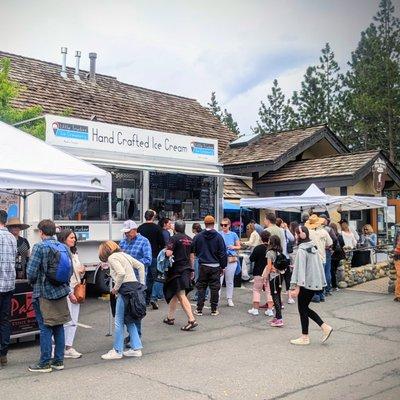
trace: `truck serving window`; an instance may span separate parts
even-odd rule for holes
[[[160,217],[167,217],[171,219],[181,219],[194,221],[203,219],[206,215],[210,214],[215,215],[216,190],[216,179],[213,177],[177,174],[173,174],[154,172],[150,172],[150,208],[156,211]]]
[[[108,193],[78,193],[68,192],[54,195],[54,219],[58,221],[72,220],[75,221],[101,221],[108,220]],[[114,220],[121,221],[128,219],[137,220],[141,218],[140,212],[141,194],[141,173],[137,171],[119,170],[112,171],[113,177],[113,189],[112,198],[113,216]]]

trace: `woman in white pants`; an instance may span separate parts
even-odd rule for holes
[[[235,272],[236,270],[238,261],[237,252],[241,247],[239,238],[236,233],[230,230],[231,222],[228,218],[224,218],[221,222],[221,231],[219,232],[223,238],[227,249],[228,263],[223,275],[221,277],[221,286],[225,277],[227,303],[229,307],[234,307],[233,299],[234,281]]]
[[[73,344],[77,328],[80,308],[80,305],[73,294],[75,286],[80,283],[81,279],[85,273],[85,267],[80,262],[78,257],[76,245],[77,243],[77,238],[75,233],[71,229],[66,229],[57,234],[57,237],[60,242],[65,244],[70,250],[73,263],[73,273],[70,280],[71,296],[67,297],[67,301],[71,317],[71,321],[64,325],[65,341],[65,345],[64,358],[71,358],[75,359],[79,358],[83,355],[73,348]]]

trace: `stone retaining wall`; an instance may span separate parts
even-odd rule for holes
[[[387,276],[392,277],[391,269],[393,263],[389,261],[380,262],[375,264],[369,264],[355,268],[351,268],[351,260],[343,260],[340,266],[337,271],[337,280],[339,288],[345,288],[364,283],[368,281],[380,278]]]

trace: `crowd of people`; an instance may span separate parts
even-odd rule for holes
[[[320,318],[309,306],[311,302],[322,302],[337,289],[336,272],[341,260],[345,257],[345,248],[354,248],[360,240],[371,246],[376,245],[376,236],[369,225],[364,226],[362,238],[358,237],[345,220],[340,221],[340,228],[325,215],[303,214],[301,223],[292,222],[289,226],[272,212],[266,214],[264,227],[252,221],[247,227],[247,241],[243,242],[231,228],[231,220],[223,218],[218,231],[215,218],[209,215],[204,218],[204,230],[198,222],[192,226],[193,237],[186,235],[186,222],[179,220],[173,224],[166,217],[155,224],[156,214],[152,209],[145,212],[145,222],[139,226],[132,220],[125,221],[121,231],[124,237],[119,243],[108,241],[99,246],[99,259],[109,267],[112,280],[110,301],[115,323],[113,348],[101,357],[105,360],[142,356],[142,320],[146,313],[146,308],[159,309],[159,299],[165,299],[169,310],[162,322],[171,326],[175,324],[177,306],[181,306],[188,320],[181,327],[181,331],[192,331],[199,325],[198,317],[203,316],[207,299],[211,305],[210,316],[219,316],[219,306],[222,302],[221,289],[224,283],[226,287],[226,306],[234,307],[234,279],[239,272],[244,280],[252,280],[252,304],[248,314],[257,317],[263,309],[271,327],[281,328],[285,325],[283,315],[284,304],[282,291],[285,284],[288,305],[297,303],[303,335],[290,341],[295,345],[309,345],[309,318],[322,329],[322,343],[329,339],[333,329]],[[10,320],[11,301],[18,268],[26,268],[26,276],[33,288],[33,306],[40,332],[40,359],[28,368],[32,372],[48,372],[64,369],[64,358],[80,358],[82,354],[73,348],[82,300],[77,291],[85,274],[85,268],[79,260],[76,235],[70,228],[59,231],[52,220],[42,220],[36,229],[41,240],[33,246],[31,254],[29,243],[19,236],[22,229],[28,228],[18,220],[7,220],[7,212],[0,211],[0,359],[2,367],[7,364],[7,355],[10,339]],[[193,289],[196,306],[193,311],[188,295]],[[238,251],[242,249],[248,250],[240,264]],[[23,267],[17,265],[23,257]],[[129,336],[124,337],[125,326]]]

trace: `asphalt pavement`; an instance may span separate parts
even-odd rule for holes
[[[15,400],[80,399],[135,399],[139,400],[188,399],[263,399],[314,400],[337,399],[350,400],[373,399],[400,400],[400,304],[392,301],[391,295],[343,290],[328,298],[327,302],[312,306],[335,330],[326,345],[320,343],[321,334],[317,326],[310,322],[312,345],[304,347],[295,347],[288,341],[300,335],[300,325],[296,305],[286,305],[284,312],[285,325],[282,329],[270,327],[265,316],[254,317],[247,313],[251,300],[250,285],[235,290],[235,308],[228,308],[223,300],[220,317],[211,317],[207,308],[203,317],[198,317],[199,327],[193,332],[182,332],[179,328],[186,320],[182,311],[177,314],[177,325],[171,327],[160,322],[166,314],[166,304],[162,303],[159,311],[150,311],[143,323],[144,356],[140,359],[124,359],[116,361],[102,361],[100,355],[112,348],[112,338],[107,336],[108,312],[107,303],[96,298],[90,298],[83,306],[75,346],[84,356],[77,360],[66,360],[64,371],[47,374],[34,374],[27,371],[28,365],[37,360],[39,348],[36,342],[13,344],[9,354],[9,366],[0,370],[0,399]]]

